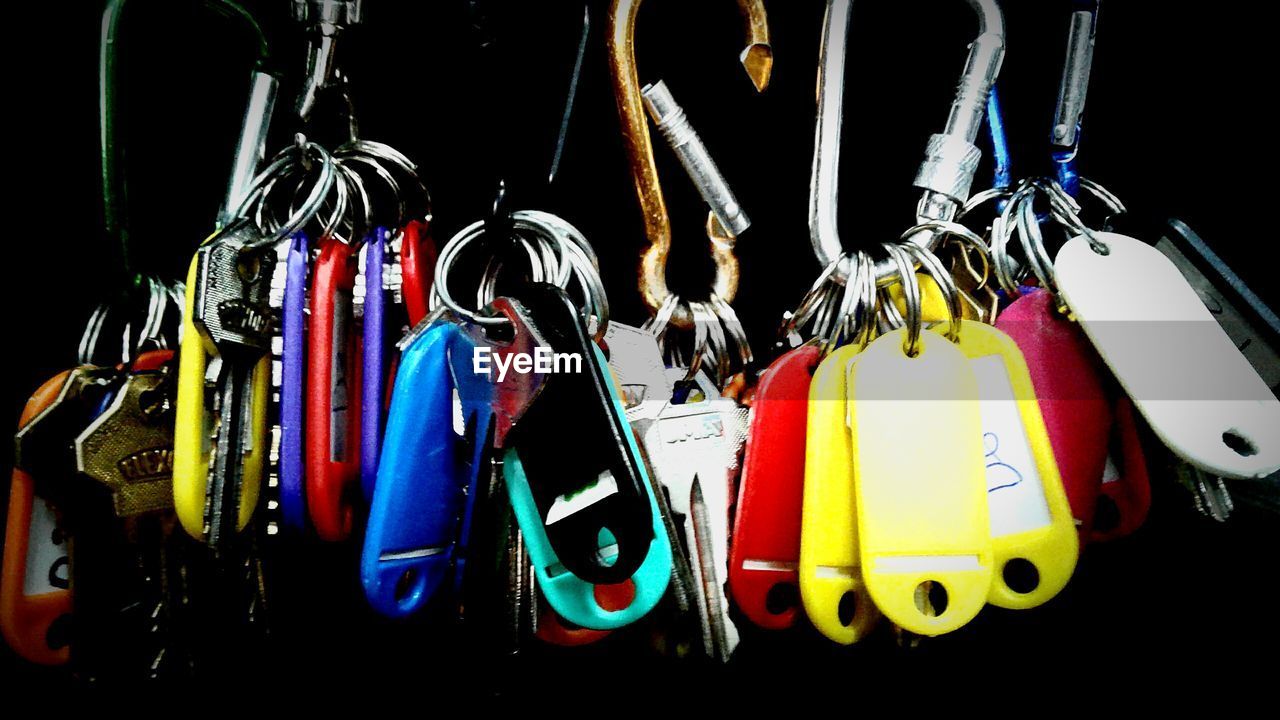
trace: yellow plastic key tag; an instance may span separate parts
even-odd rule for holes
[[[212,405],[206,401],[206,376],[210,350],[192,321],[196,276],[196,260],[192,260],[187,279],[180,351],[174,439],[173,473],[175,510],[184,529],[194,538],[204,539],[206,492],[210,463],[212,433],[216,419]],[[242,529],[247,525],[256,506],[267,452],[267,403],[271,369],[269,353],[254,367],[250,428],[252,439],[245,448],[241,495],[237,528]]]
[[[848,394],[853,403],[849,416],[862,573],[871,596],[882,613],[897,625],[919,635],[934,636],[958,629],[976,616],[987,601],[992,579],[992,557],[977,380],[971,363],[961,350],[937,333],[923,332],[915,358],[904,353],[905,328],[883,335],[869,345],[850,368]]]
[[[1106,248],[1095,250],[1087,236],[1074,237],[1063,246],[1054,264],[1060,292],[1095,347],[1161,440],[1182,459],[1212,474],[1234,479],[1263,478],[1280,469],[1280,403],[1177,268],[1163,253],[1136,239],[1115,233],[1097,232],[1092,236]]]
[[[925,323],[947,321],[950,317],[946,297],[938,286],[934,278],[926,273],[917,273],[917,279],[921,296],[921,307],[922,317]],[[896,283],[889,287],[888,293],[899,314],[907,312],[902,284]],[[964,320],[981,320],[977,306],[967,294],[961,305]]]
[[[959,348],[969,358],[978,383],[995,576],[987,600],[992,604],[1009,609],[1026,609],[1040,605],[1056,595],[1071,578],[1078,556],[1078,534],[1025,360],[1013,340],[995,327],[964,319],[959,335]]]
[[[837,643],[852,644],[865,636],[875,624],[880,614],[869,596],[861,574],[854,490],[852,455],[847,417],[848,411],[846,385],[849,364],[855,360],[860,348],[853,345],[838,349],[821,363],[814,374],[809,395],[799,568],[799,581],[803,606],[812,623],[824,635]]]

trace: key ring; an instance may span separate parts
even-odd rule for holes
[[[842,345],[851,340],[859,340],[862,347],[870,342],[876,312],[877,294],[874,272],[874,263],[867,253],[859,251],[856,255],[856,269],[847,279],[842,292],[842,300],[835,327],[823,347],[824,356],[829,354]]]
[[[602,338],[608,324],[608,306],[594,254],[584,236],[565,220],[541,211],[517,211],[511,215],[516,238],[529,252],[531,273],[540,279],[544,272],[561,287],[566,287],[575,279],[584,293],[586,314],[595,317],[597,325],[594,337]],[[453,297],[446,283],[447,275],[466,246],[484,237],[484,220],[463,228],[442,249],[436,268],[432,294],[432,307],[443,305],[463,317],[477,324],[493,327],[509,324],[509,320],[503,316],[486,316],[460,306]],[[486,304],[493,299],[491,295],[496,284],[496,272],[502,266],[491,262],[481,280],[481,299],[487,298]],[[545,263],[538,259],[548,253]]]
[[[429,221],[431,217],[432,200],[430,193],[418,172],[418,166],[400,151],[389,145],[375,141],[360,139],[342,146],[337,152],[345,156],[349,155],[377,163],[378,167],[386,169],[385,163],[405,177],[416,190],[421,199],[421,219]],[[401,208],[401,222],[397,224],[402,227],[408,215],[408,209],[404,195],[397,190],[396,196]]]
[[[901,318],[901,326],[906,328],[906,336],[902,345],[904,354],[913,358],[919,355],[920,347],[920,340],[923,322],[921,290],[911,258],[908,252],[894,243],[881,244],[888,254],[891,262],[896,266],[901,277],[905,310],[905,316]],[[896,315],[896,306],[891,302],[881,302],[883,308],[893,308]],[[891,323],[898,318],[887,315]],[[886,292],[882,287],[880,292]]]
[[[341,155],[335,150],[335,157],[339,164],[345,171],[354,174],[363,183],[363,176],[359,173],[359,168],[366,168],[373,171],[376,177],[389,189],[396,204],[396,216],[395,227],[400,228],[405,224],[407,215],[406,204],[400,188],[400,184],[395,178],[393,174],[377,160],[368,156],[356,153]],[[372,205],[366,197],[367,208],[365,214],[365,235],[373,225],[370,218]]]
[[[266,168],[255,177],[239,207],[231,216],[235,218],[246,218],[250,207],[263,199],[263,189],[290,161],[306,163],[309,153],[322,163],[320,176],[301,206],[278,228],[265,239],[245,243],[244,248],[246,252],[257,250],[273,245],[289,237],[300,229],[315,216],[337,179],[335,163],[329,153],[316,143],[307,141],[299,134],[296,143],[281,151]]]
[[[531,222],[528,227],[522,223],[515,228],[517,242],[521,244],[529,255],[531,271],[535,282],[540,281],[543,275],[548,276],[546,281],[568,288],[571,280],[576,280],[586,302],[584,309],[587,315],[596,319],[597,327],[593,334],[599,339],[607,329],[608,311],[603,285],[599,278],[594,255],[584,237],[564,221],[555,216],[537,211],[527,211],[521,215]],[[489,260],[477,292],[477,301],[482,307],[492,301],[496,295],[495,289],[502,262],[496,257]],[[532,226],[534,231],[529,237],[525,236]],[[551,218],[555,218],[555,222],[547,222]]]
[[[931,276],[943,295],[948,312],[948,329],[943,335],[953,343],[959,343],[963,310],[959,287],[936,254],[926,248],[910,243],[903,243],[902,248],[916,257],[921,268]]]

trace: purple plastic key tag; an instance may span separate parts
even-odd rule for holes
[[[390,232],[385,228],[379,226],[366,242],[364,264],[363,355],[362,389],[361,480],[364,496],[368,502],[372,502],[377,476],[385,414],[385,387],[387,368],[384,364],[386,298],[383,289],[384,255]]]
[[[292,531],[304,532],[306,519],[304,456],[306,344],[305,340],[307,281],[309,258],[308,240],[303,233],[293,235],[287,258],[285,290],[282,312],[283,351],[281,361],[279,477],[281,513],[284,526]]]

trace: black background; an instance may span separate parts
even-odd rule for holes
[[[1178,684],[1231,674],[1228,695],[1247,687],[1251,671],[1265,671],[1276,640],[1274,519],[1242,507],[1227,526],[1201,520],[1168,477],[1155,477],[1155,507],[1147,527],[1128,540],[1087,549],[1072,585],[1046,607],[1021,614],[989,608],[967,628],[908,653],[883,632],[855,649],[837,648],[803,633],[747,636],[728,673],[646,662],[634,635],[571,653],[539,651],[540,662],[498,679],[489,665],[463,661],[423,623],[400,626],[373,620],[359,601],[353,549],[314,549],[283,659],[248,679],[283,689],[334,681],[349,689],[406,682],[487,691],[532,687],[545,694],[617,689],[618,697],[657,699],[649,680],[687,692],[703,677],[730,691],[783,699],[812,684],[814,696],[843,695],[860,676],[934,682],[960,675],[981,684],[1009,674],[1033,676],[1055,700],[1074,693],[1086,708],[1100,695],[1131,690],[1154,670]],[[575,48],[580,2],[502,2],[498,75],[481,60],[463,0],[408,2],[366,0],[366,24],[343,37],[339,60],[351,77],[362,136],[396,145],[419,163],[433,196],[438,241],[484,214],[499,172],[511,183],[514,206],[553,210],[581,228],[598,251],[615,318],[637,324],[645,317],[634,280],[644,237],[620,136],[604,48],[605,6],[593,1],[593,33],[560,177],[550,189],[542,187]],[[1143,223],[1182,217],[1274,305],[1269,226],[1272,84],[1275,10],[1254,3],[1112,0],[1103,11],[1079,167],[1122,197]],[[9,5],[9,222],[10,375],[3,387],[11,419],[37,384],[74,361],[75,342],[93,305],[106,295],[119,253],[102,232],[96,94],[100,2]],[[755,223],[738,243],[743,278],[736,306],[759,352],[767,352],[781,314],[796,303],[819,270],[808,245],[807,208],[814,116],[815,65],[824,3],[813,0],[768,2],[776,64],[771,87],[758,97],[738,63],[743,33],[732,2],[651,1],[640,14],[637,57],[642,83],[665,79],[687,111]],[[135,1],[125,25],[123,136],[128,156],[134,253],[142,269],[177,278],[209,228],[222,197],[251,62],[249,40],[185,2]],[[840,217],[845,246],[869,248],[897,236],[911,223],[918,194],[910,185],[928,135],[942,128],[975,24],[967,4],[956,0],[855,3],[847,81]],[[1065,41],[1068,1],[1007,0],[1008,54],[1000,80],[1018,177],[1048,170],[1047,143]],[[672,283],[675,291],[696,296],[710,279],[700,201],[665,147],[657,146],[674,228]],[[288,76],[270,149],[287,141],[292,93],[304,67],[303,49],[284,0],[251,2],[271,34],[277,67]],[[59,684],[58,674],[26,667],[0,648],[0,686]]]

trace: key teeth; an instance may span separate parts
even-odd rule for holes
[[[277,258],[272,271],[270,282],[270,289],[268,297],[268,304],[274,310],[279,310],[283,308],[285,290],[287,279],[287,258],[289,250],[287,244],[281,246],[277,251]]]

